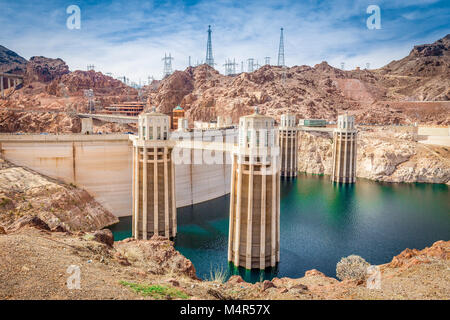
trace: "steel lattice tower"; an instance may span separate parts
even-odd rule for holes
[[[248,60],[247,58],[248,64],[248,72],[250,73],[254,71],[254,67],[255,67],[254,63],[254,59],[253,58],[249,58]]]
[[[206,64],[214,68],[214,60],[212,52],[212,47],[211,34],[212,32],[210,24],[208,27],[208,36],[207,45],[206,60]]]
[[[169,55],[165,54],[165,57],[161,59],[164,61],[164,65],[163,78],[170,75],[172,72],[172,60],[175,58],[171,57],[171,56],[170,52]]]
[[[280,39],[279,47],[278,58],[278,66],[283,66],[285,65],[284,48],[284,43],[283,28],[281,28]]]

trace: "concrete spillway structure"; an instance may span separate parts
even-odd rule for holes
[[[354,116],[350,116],[346,114],[338,116],[338,120],[337,127],[334,131],[333,136],[333,163],[331,180],[335,182],[346,183],[354,183],[356,179],[356,164],[357,142],[357,132],[354,126]]]
[[[233,161],[231,179],[230,210],[228,253],[228,261],[232,261],[235,266],[241,266],[247,269],[257,268],[262,269],[276,265],[280,258],[280,173],[279,150],[277,132],[274,127],[274,119],[261,115],[257,113],[240,118],[239,135],[239,142],[233,153]]]
[[[298,158],[297,154],[298,146],[298,129],[296,125],[296,119],[295,115],[291,114],[283,114],[281,118],[279,129],[279,141],[281,157],[281,176],[283,177],[292,178],[297,176],[298,166]]]
[[[154,111],[140,115],[138,122],[138,137],[130,137],[133,141],[133,171],[132,194],[133,199],[132,206],[132,227],[133,237],[137,239],[147,239],[154,235],[163,235],[170,238],[175,237],[177,229],[176,221],[175,176],[174,164],[172,160],[172,150],[174,146],[174,142],[169,140],[170,117]]]

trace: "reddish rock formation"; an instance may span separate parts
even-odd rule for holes
[[[180,254],[173,246],[173,242],[164,237],[155,235],[149,240],[130,240],[115,242],[114,246],[119,253],[121,257],[125,258],[132,264],[136,266],[141,266],[147,268],[147,272],[151,274],[165,274],[169,273],[188,276],[192,279],[197,279],[195,268],[191,261]]]
[[[309,270],[305,272],[305,277],[314,276],[326,277],[325,274],[324,274],[316,269],[311,269],[313,270]]]
[[[240,116],[253,112],[253,106],[258,106],[262,113],[278,118],[282,113],[291,112],[302,118],[323,118],[336,121],[337,114],[346,111],[356,115],[358,121],[386,124],[412,123],[414,122],[448,124],[450,120],[445,117],[442,121],[442,111],[448,113],[448,106],[439,109],[439,114],[426,107],[414,108],[414,112],[409,112],[410,106],[397,107],[388,102],[406,100],[429,101],[450,100],[450,63],[449,44],[450,34],[446,37],[430,45],[416,46],[408,57],[398,61],[394,61],[382,69],[376,70],[361,70],[345,71],[334,68],[323,62],[313,67],[305,66],[296,66],[284,69],[276,66],[265,66],[252,73],[242,73],[235,76],[223,76],[207,65],[202,65],[195,68],[190,67],[183,71],[178,71],[161,81],[157,89],[148,90],[148,105],[158,106],[161,112],[168,113],[179,103],[186,111],[186,116],[192,120],[210,121],[219,116],[231,116],[235,123]]]
[[[114,237],[112,232],[108,229],[101,229],[103,230],[98,230],[94,232],[94,239],[99,242],[103,243],[111,247],[113,246],[114,242]]]
[[[398,255],[393,258],[391,262],[385,265],[385,267],[392,268],[401,268],[403,269],[408,268],[414,265],[425,263],[430,263],[432,259],[446,260],[450,260],[450,245],[449,241],[436,241],[433,245],[422,250],[412,249],[406,249]]]
[[[417,45],[412,49],[409,55],[402,59],[397,61],[393,61],[381,69],[386,74],[392,74],[408,76],[423,76],[450,75],[450,33],[443,38],[431,44]]]
[[[18,167],[0,158],[2,164],[0,171],[0,225],[9,230],[15,230],[26,225],[38,226],[42,229],[56,231],[91,231],[103,228],[118,222],[117,218],[105,209],[84,190],[71,186],[59,183],[22,167]]]
[[[25,227],[32,227],[43,230],[50,231],[50,229],[48,225],[42,220],[39,217],[35,216],[25,216],[20,218],[13,224],[13,225],[8,228],[10,232],[13,232]]]
[[[93,89],[95,96],[99,96],[116,97],[115,102],[124,101],[119,98],[125,98],[125,100],[133,100],[137,99],[137,90],[126,85],[120,81],[106,75],[104,75],[100,72],[90,71],[84,71],[76,70],[76,71],[66,74],[52,82],[47,88],[47,93],[61,97],[66,96],[81,96],[84,94],[84,90],[89,89]]]
[[[56,112],[50,112],[32,113],[24,111],[23,112],[19,112],[11,110],[0,110],[0,132],[20,132],[27,133],[25,132],[39,133],[43,132],[50,133],[78,133],[81,129],[81,121],[79,117],[62,112],[54,113]]]
[[[65,62],[61,59],[53,59],[40,56],[34,56],[36,57],[31,57],[26,67],[25,82],[26,84],[30,84],[34,82],[40,82],[47,83],[64,75],[69,73],[69,68]]]

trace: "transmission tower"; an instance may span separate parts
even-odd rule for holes
[[[225,65],[224,63],[225,71],[225,75],[235,75],[236,73],[236,69],[237,63],[236,63],[234,58],[232,62],[231,59],[227,59],[226,61],[225,59]]]
[[[254,60],[253,58],[249,58],[248,60],[247,58],[248,64],[248,71],[249,73],[254,71]]]
[[[212,30],[211,32],[211,27],[209,24],[208,29],[208,36],[207,45],[206,60],[206,64],[214,68],[214,61],[212,51],[212,45],[211,36]]]
[[[284,48],[284,43],[283,28],[281,28],[280,39],[279,47],[278,58],[278,66],[283,66],[285,65]]]
[[[265,65],[270,65],[270,57],[266,57],[264,58],[265,60]]]
[[[225,64],[223,65],[225,68],[225,75],[228,75],[229,73],[229,63],[227,58],[225,61]]]
[[[244,71],[244,63],[245,62],[241,61],[241,73],[245,72]]]
[[[165,57],[161,59],[164,61],[164,65],[163,78],[164,78],[172,74],[172,60],[174,60],[173,56],[172,58],[171,56],[170,52],[169,55],[165,54]]]
[[[254,70],[256,70],[260,68],[261,66],[258,61],[259,60],[256,60],[256,64],[254,66]]]
[[[93,113],[94,109],[94,100],[93,102],[94,97],[94,93],[92,89],[87,89],[89,90],[84,90],[84,96],[88,98],[88,111],[89,113]]]
[[[94,65],[87,65],[87,71],[91,71],[90,70],[94,71],[95,67]]]
[[[188,67],[191,67],[191,56],[189,56],[189,60]]]
[[[366,63],[366,69],[369,70],[370,68],[370,63]]]
[[[344,70],[345,68],[345,63],[343,62],[341,62],[341,70]]]

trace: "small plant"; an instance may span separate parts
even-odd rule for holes
[[[361,257],[356,255],[351,255],[341,259],[338,263],[336,267],[336,273],[337,277],[341,280],[347,279],[360,280],[364,280],[367,273],[367,268],[371,265]]]
[[[2,199],[0,203],[0,207],[3,207],[8,205],[8,204],[12,203],[12,200],[8,198],[2,198]]]
[[[145,285],[124,281],[120,281],[119,283],[124,286],[126,286],[136,293],[145,296],[151,296],[152,298],[159,299],[175,298],[182,299],[189,299],[189,296],[183,292],[171,287],[160,285]]]
[[[218,267],[217,265],[213,271],[213,268],[211,264],[210,271],[210,281],[216,282],[223,283],[226,281],[227,274],[223,267],[222,266]]]

